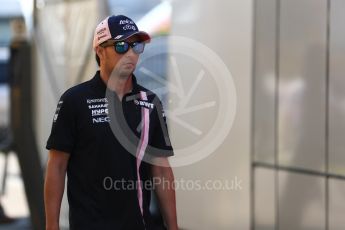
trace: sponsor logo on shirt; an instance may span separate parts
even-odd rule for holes
[[[134,104],[139,106],[149,108],[147,109],[152,109],[154,108],[154,104],[152,103],[150,103],[146,101],[138,100],[134,100]]]
[[[98,98],[94,99],[87,99],[87,103],[89,104],[98,103],[103,103],[101,102],[107,103],[108,102],[107,98]]]
[[[57,108],[54,115],[53,122],[55,123],[56,122],[58,118],[59,112],[63,103],[63,101],[59,101],[57,107]]]
[[[110,120],[110,118],[108,117],[100,117],[96,118],[92,118],[92,122],[95,124],[96,123],[103,123],[111,121]]]
[[[99,116],[108,115],[108,109],[95,109],[97,110],[92,110],[92,116]]]
[[[90,105],[88,106],[90,110],[91,109],[104,108],[106,108],[108,107],[108,104],[96,104],[94,105]]]
[[[110,121],[110,119],[108,115],[109,114],[108,107],[108,102],[107,98],[97,98],[93,99],[87,99],[88,109],[90,110],[93,124],[101,123],[105,123]]]

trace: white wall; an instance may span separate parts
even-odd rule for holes
[[[174,168],[176,180],[200,180],[205,181],[209,179],[216,180],[232,180],[236,177],[242,181],[242,191],[189,191],[181,189],[177,189],[178,218],[180,227],[184,229],[206,230],[213,229],[234,229],[238,230],[249,229],[250,223],[250,137],[251,115],[251,84],[252,56],[252,24],[253,0],[206,0],[202,1],[194,0],[187,1],[177,0],[173,1],[172,34],[197,40],[212,49],[224,62],[232,74],[237,94],[237,105],[235,119],[230,133],[216,151],[208,157],[196,163],[182,167]],[[174,124],[170,122],[170,130],[173,146],[179,146],[183,141],[180,137],[187,134],[178,131]],[[178,66],[183,79],[190,82],[191,63]],[[196,116],[192,120],[208,122],[210,113]],[[213,90],[203,92],[203,94],[218,94]],[[177,97],[171,93],[170,98]],[[172,70],[170,78],[174,78]],[[171,69],[175,68],[170,64]]]

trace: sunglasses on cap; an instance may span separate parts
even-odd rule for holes
[[[109,40],[99,45],[103,47],[114,46],[115,50],[118,54],[122,54],[126,53],[129,49],[130,46],[133,49],[134,53],[139,54],[143,53],[145,45],[145,43],[141,42],[133,42],[119,41]]]

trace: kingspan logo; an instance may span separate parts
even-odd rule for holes
[[[134,104],[137,105],[142,106],[140,107],[145,107],[149,109],[153,109],[154,108],[154,104],[152,103],[146,102],[148,101],[134,100]]]

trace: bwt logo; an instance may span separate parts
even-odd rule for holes
[[[142,106],[147,108],[152,109],[154,108],[154,104],[152,103],[151,103],[144,101],[134,100],[134,104],[137,105]]]

